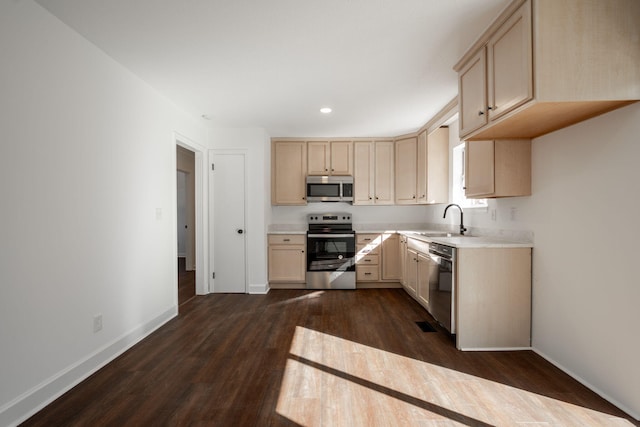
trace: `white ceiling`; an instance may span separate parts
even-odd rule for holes
[[[392,136],[414,131],[426,122],[457,94],[457,79],[451,67],[509,0],[36,0],[45,8],[116,60],[190,113],[209,116],[214,126],[264,127],[271,136]],[[318,111],[322,106],[330,106],[334,112],[325,116]]]

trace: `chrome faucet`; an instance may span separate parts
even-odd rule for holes
[[[464,227],[463,220],[463,211],[461,207],[457,204],[450,204],[448,205],[447,205],[444,211],[443,218],[446,218],[447,211],[450,207],[454,206],[458,208],[460,211],[460,235],[464,235],[464,232],[468,230]]]

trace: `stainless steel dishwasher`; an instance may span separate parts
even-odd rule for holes
[[[431,315],[444,327],[452,334],[456,334],[455,313],[456,269],[456,248],[438,243],[432,242],[429,245],[429,256],[434,265],[434,273],[429,275],[429,305]]]

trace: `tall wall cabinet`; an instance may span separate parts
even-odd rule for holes
[[[448,202],[449,140],[448,127],[441,127],[428,134],[426,129],[416,136],[407,137],[396,140],[395,144],[395,160],[396,204],[425,204],[444,203]]]
[[[271,176],[272,180],[271,191],[271,200],[273,205],[306,205],[306,189],[305,187],[307,171],[307,146],[305,141],[272,141],[271,164]]]
[[[394,205],[394,141],[354,141],[354,205]]]

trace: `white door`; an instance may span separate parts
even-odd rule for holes
[[[212,216],[210,243],[213,249],[211,252],[212,258],[210,262],[212,274],[210,278],[210,291],[217,293],[246,293],[246,246],[245,213],[245,167],[246,153],[241,150],[210,150],[211,165],[210,196],[210,212]]]

